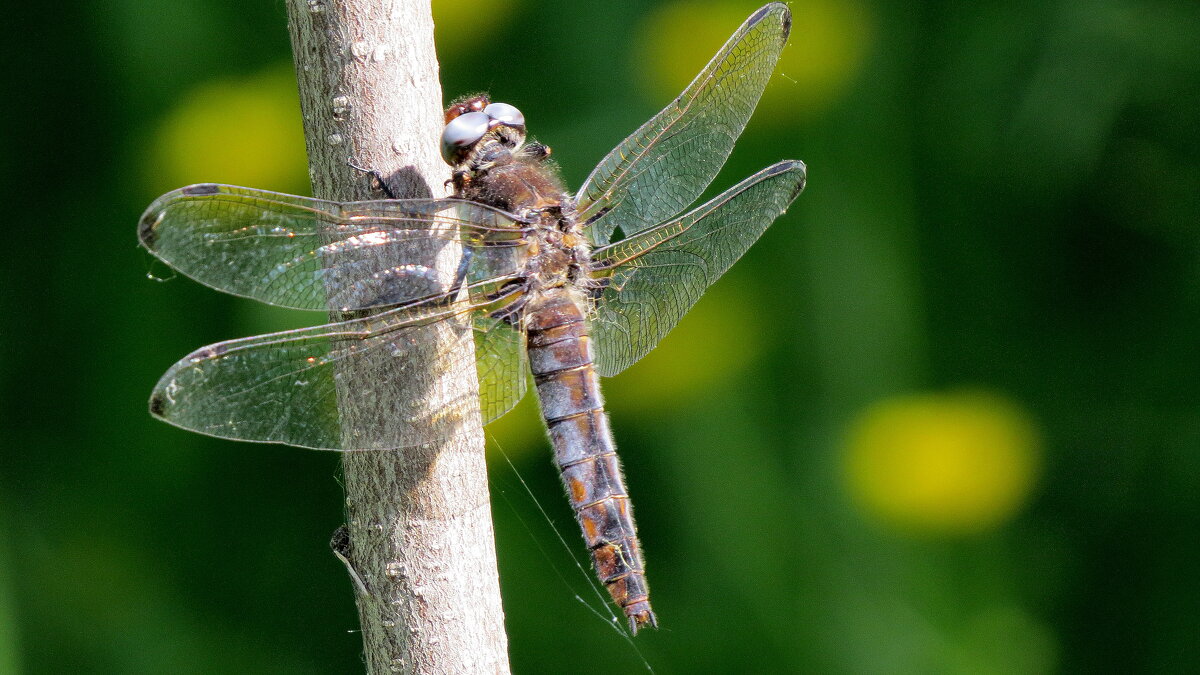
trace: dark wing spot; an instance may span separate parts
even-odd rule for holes
[[[161,218],[161,212],[153,213],[148,213],[143,215],[138,227],[138,236],[141,243],[148,249],[152,249],[157,239],[156,227]]]
[[[793,161],[789,168],[797,170],[801,172],[801,178],[798,182],[794,191],[789,197],[794,200],[805,188],[807,183],[807,169],[805,164],[800,161]]]
[[[156,417],[164,417],[167,403],[164,395],[159,392],[154,392],[149,403],[149,410],[152,415]]]
[[[610,206],[606,206],[585,221],[585,222],[580,225],[580,228],[586,228],[609,212],[613,208]]]
[[[780,8],[780,3],[770,3],[757,10],[746,22],[746,27],[749,29],[761,21],[768,15]],[[785,6],[783,6],[782,24],[783,28],[781,39],[786,42],[790,33],[792,22],[790,10]]]
[[[187,359],[194,363],[198,361],[214,358],[225,354],[228,350],[228,346],[224,344],[218,343],[219,344],[210,345],[197,350],[188,356]]]
[[[188,195],[207,195],[216,194],[220,191],[220,187],[218,184],[208,183],[198,184],[185,187],[180,190],[181,194]]]

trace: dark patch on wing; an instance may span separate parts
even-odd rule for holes
[[[775,8],[783,3],[769,3],[758,10],[746,21],[747,27],[754,26],[775,10]],[[782,30],[781,40],[785,42],[789,37],[792,24],[792,19],[791,12],[785,7],[785,11],[782,18]]]
[[[581,228],[585,228],[601,218],[609,212],[612,208],[612,206],[605,206],[596,213],[588,218],[585,222],[580,225]]]
[[[158,392],[154,392],[149,403],[149,412],[156,417],[164,417],[166,406],[165,396]]]
[[[143,215],[138,227],[138,233],[139,241],[148,249],[152,249],[157,237],[156,227],[160,219],[161,213],[148,213]]]
[[[188,195],[208,195],[217,194],[220,190],[219,184],[207,183],[202,184],[197,184],[185,187],[180,190],[181,194]]]
[[[797,160],[788,165],[786,169],[781,169],[781,172],[797,169],[803,173],[803,175],[795,187],[790,196],[790,199],[794,200],[805,188],[807,183],[807,171],[805,163]]]
[[[228,351],[228,346],[223,343],[217,343],[197,350],[187,357],[192,362],[208,359],[220,356],[224,354]]]

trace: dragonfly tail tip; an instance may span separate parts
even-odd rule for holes
[[[648,603],[643,602],[626,608],[626,612],[629,624],[631,635],[636,636],[639,630],[643,627],[658,628],[657,619],[653,611],[649,608]]]

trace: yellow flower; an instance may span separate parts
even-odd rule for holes
[[[974,533],[994,528],[1011,519],[1029,497],[1040,465],[1040,443],[1036,426],[1018,404],[992,392],[965,391],[956,393],[911,395],[884,400],[868,408],[852,423],[845,450],[845,467],[849,490],[861,507],[871,515],[902,530],[933,533]]]
[[[645,357],[615,378],[602,380],[610,410],[622,415],[661,415],[709,395],[711,388],[724,386],[738,375],[746,372],[762,351],[762,318],[749,309],[753,306],[753,292],[733,279],[724,279],[708,289],[697,304],[683,316],[678,325]],[[736,347],[712,339],[731,325],[740,326]]]
[[[515,14],[517,3],[513,0],[434,0],[432,4],[437,48],[441,61],[449,61],[476,58],[480,44],[486,44],[488,36],[511,30],[508,25]]]
[[[796,117],[820,113],[835,103],[860,70],[871,39],[871,17],[866,7],[855,0],[797,0],[788,3],[794,19],[791,36],[754,118],[754,125],[794,125]],[[710,2],[678,2],[664,6],[648,19],[638,33],[638,68],[646,74],[655,100],[675,96],[690,82],[733,31],[761,2]]]
[[[197,182],[222,182],[280,191],[306,192],[308,188],[307,165],[296,81],[291,64],[282,64],[255,75],[242,78],[221,78],[202,83],[186,94],[162,121],[153,140],[153,161],[147,163],[152,189],[163,190]]]

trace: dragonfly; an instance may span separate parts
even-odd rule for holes
[[[440,325],[465,325],[474,343],[483,422],[502,416],[524,396],[531,373],[557,466],[598,576],[635,635],[641,627],[657,627],[630,500],[600,390],[599,376],[615,376],[647,354],[804,189],[807,167],[794,159],[773,164],[689,211],[723,165],[749,119],[788,39],[791,17],[784,3],[771,3],[752,13],[680,95],[605,156],[573,196],[549,163],[549,147],[527,140],[525,120],[518,108],[477,94],[448,107],[440,149],[451,170],[452,197],[335,202],[220,184],[197,184],[162,195],[149,206],[139,224],[139,243],[170,267],[213,289],[292,309],[332,311],[337,322],[211,344],[183,357],[160,378],[149,401],[153,416],[188,430],[223,438],[343,451],[406,448],[433,441],[439,425],[422,424],[438,413],[420,396],[389,396],[387,387],[354,395],[380,398],[369,407],[402,420],[384,433],[367,421],[338,414],[340,373],[368,359],[408,359],[418,352],[421,332]],[[448,259],[452,280],[438,281]]]

